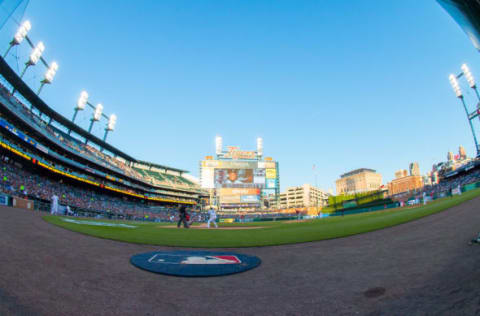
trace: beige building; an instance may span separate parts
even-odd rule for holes
[[[309,184],[305,184],[297,187],[289,187],[286,192],[280,194],[280,208],[285,209],[285,208],[304,207],[325,207],[328,203],[328,194],[324,191]]]
[[[382,176],[373,169],[361,168],[362,169],[357,169],[341,175],[341,178],[336,181],[336,188],[337,194],[351,194],[372,191],[377,190],[381,187],[382,183]]]

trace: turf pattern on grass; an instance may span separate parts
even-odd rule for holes
[[[476,189],[457,196],[449,197],[437,200],[425,206],[410,208],[400,208],[361,214],[325,218],[296,223],[268,222],[260,222],[265,228],[250,230],[180,229],[164,229],[160,223],[138,223],[138,228],[134,229],[115,227],[80,225],[62,221],[60,216],[44,216],[44,220],[55,225],[77,232],[97,237],[133,243],[168,246],[214,248],[222,248],[268,246],[316,241],[348,236],[372,231],[404,223],[445,210],[480,195],[480,189]],[[245,226],[247,223],[239,223],[238,226]],[[128,221],[132,225],[136,225],[136,222]]]

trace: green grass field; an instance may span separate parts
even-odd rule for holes
[[[316,241],[348,236],[372,231],[404,223],[445,210],[480,195],[480,189],[476,189],[459,196],[450,197],[437,200],[425,206],[410,208],[395,209],[347,216],[332,217],[295,223],[275,222],[264,222],[225,224],[221,222],[220,226],[260,226],[264,228],[239,230],[191,229],[161,228],[171,223],[147,223],[131,221],[87,220],[93,222],[121,223],[138,227],[133,228],[97,226],[64,222],[61,217],[48,215],[43,217],[45,221],[72,231],[97,237],[133,243],[170,246],[216,248],[266,246],[287,244]],[[78,220],[86,220],[79,218],[74,218]]]

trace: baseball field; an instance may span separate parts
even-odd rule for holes
[[[412,221],[433,214],[440,212],[474,198],[480,195],[480,188],[456,196],[439,199],[432,202],[425,206],[407,207],[347,216],[338,216],[297,222],[293,221],[287,222],[280,221],[243,223],[219,223],[219,229],[205,229],[202,224],[196,224],[190,229],[178,229],[171,223],[158,223],[131,221],[111,221],[103,219],[99,220],[92,219],[70,220],[64,217],[52,216],[43,216],[45,221],[72,231],[101,238],[140,244],[168,246],[211,248],[222,248],[268,246],[290,244],[323,240],[359,234],[397,225]]]

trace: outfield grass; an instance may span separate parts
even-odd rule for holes
[[[137,226],[137,228],[107,227],[101,226],[81,225],[62,221],[62,217],[48,215],[43,217],[45,221],[73,231],[102,238],[134,243],[169,246],[217,248],[226,247],[245,247],[278,245],[322,240],[348,236],[372,231],[397,225],[427,216],[444,210],[476,197],[480,195],[480,189],[476,189],[459,196],[450,197],[437,200],[425,206],[410,208],[393,209],[382,211],[345,216],[339,216],[296,223],[274,222],[258,222],[254,223],[228,224],[221,223],[220,226],[248,226],[253,225],[265,227],[257,229],[238,230],[174,229],[162,228],[166,223],[149,223],[130,221],[119,221],[95,220],[100,221],[117,222]]]

